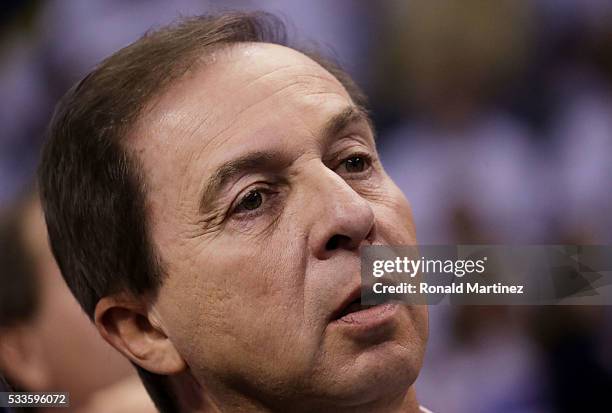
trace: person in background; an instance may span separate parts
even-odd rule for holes
[[[14,391],[62,391],[70,393],[70,408],[62,411],[85,412],[155,412],[154,406],[128,363],[111,349],[91,325],[66,286],[49,248],[46,229],[37,196],[30,194],[5,211],[0,221],[0,375],[6,377],[8,388]]]

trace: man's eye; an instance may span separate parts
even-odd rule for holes
[[[365,169],[366,165],[366,162],[362,157],[356,156],[345,160],[345,167],[348,173],[349,172],[361,172]]]
[[[251,219],[267,213],[273,213],[278,203],[277,196],[281,193],[270,186],[263,184],[260,186],[248,189],[243,192],[245,195],[238,197],[229,211],[229,215],[233,216],[236,219]]]
[[[344,169],[344,172],[349,173],[358,173],[366,171],[369,167],[371,163],[371,158],[366,155],[354,155],[342,161],[341,165],[341,169]]]
[[[250,211],[258,209],[262,204],[263,200],[263,196],[260,190],[252,190],[247,193],[242,199],[238,205],[235,211],[236,212],[246,211]]]

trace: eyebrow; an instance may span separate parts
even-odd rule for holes
[[[202,213],[225,185],[233,178],[239,175],[252,171],[267,169],[274,167],[278,168],[282,158],[282,154],[274,152],[252,152],[231,160],[221,165],[213,174],[209,179],[201,195],[199,208]]]
[[[352,105],[345,108],[333,116],[327,121],[322,129],[321,134],[327,142],[328,141],[336,136],[352,123],[362,122],[366,122],[372,133],[374,136],[374,130],[372,121],[367,111],[363,108],[359,106],[354,106]]]
[[[286,158],[282,153],[275,151],[256,151],[238,157],[224,163],[218,168],[214,172],[204,187],[200,197],[199,208],[200,213],[204,213],[210,204],[227,183],[235,177],[250,172],[282,168]],[[351,105],[345,108],[330,118],[325,124],[321,130],[321,135],[327,143],[351,124],[366,121],[373,134],[372,123],[367,111],[360,107]]]

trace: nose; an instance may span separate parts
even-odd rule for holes
[[[325,171],[317,176],[315,188],[318,207],[314,208],[314,219],[309,238],[309,247],[316,258],[323,260],[330,258],[340,251],[357,251],[361,245],[372,242],[375,235],[375,215],[370,203],[358,193],[342,178],[334,172],[325,167]]]

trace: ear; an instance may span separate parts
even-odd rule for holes
[[[51,374],[48,368],[46,361],[43,343],[37,336],[34,329],[29,326],[19,326],[0,330],[0,335],[2,338],[0,341],[0,368],[9,380],[25,391],[47,391],[51,386]]]
[[[129,297],[124,294],[104,297],[97,303],[94,316],[94,322],[102,337],[116,349],[136,364],[150,372],[162,375],[173,375],[186,370],[186,364],[169,338],[155,315],[141,299]]]

